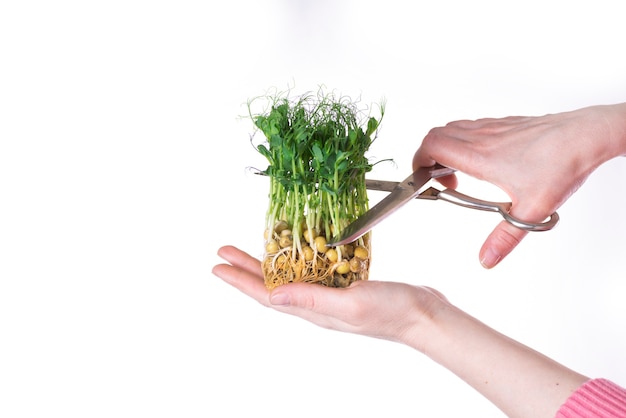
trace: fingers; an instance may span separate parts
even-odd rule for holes
[[[435,180],[444,186],[444,187],[452,189],[456,189],[458,186],[458,181],[457,176],[453,174],[448,176],[438,178]]]
[[[528,232],[515,227],[511,225],[506,221],[502,221],[487,238],[479,253],[480,262],[485,268],[490,269],[494,267],[504,259],[521,241],[528,233]]]
[[[262,273],[260,261],[241,250],[233,246],[223,246],[218,251],[218,255],[230,263],[237,266],[250,273],[262,276]]]
[[[216,265],[213,269],[213,273],[242,292],[266,306],[301,317],[326,328],[339,328],[334,318],[338,316],[348,308],[344,292],[349,289],[338,289],[301,283],[292,283],[281,286],[271,292],[265,287],[260,261],[234,246],[224,246],[218,250],[218,255],[229,263]]]
[[[467,139],[467,130],[447,126],[443,127],[433,128],[425,137],[413,157],[413,168],[430,166],[437,162],[443,165],[471,175],[475,177],[479,177],[476,171],[477,167],[481,165],[481,154],[477,152],[477,147]],[[451,176],[441,179],[441,183],[448,187],[452,187],[457,178]]]
[[[429,151],[428,147],[422,145],[417,151],[414,156],[412,165],[414,171],[421,167],[429,167],[433,165],[438,162],[449,167],[454,168],[449,162],[442,161],[434,158]],[[437,181],[445,187],[450,188],[455,190],[458,185],[458,180],[455,174],[451,175],[438,178],[437,177]]]
[[[479,179],[484,179],[502,157],[496,157],[494,153],[505,153],[509,147],[502,146],[508,138],[519,129],[520,124],[528,125],[532,123],[532,118],[520,117],[508,117],[499,119],[487,118],[473,121],[467,120],[462,120],[451,122],[442,127],[436,127],[430,130],[423,140],[414,157],[413,162],[414,167],[433,165],[434,161],[468,174]]]
[[[237,248],[228,246],[220,249],[217,253],[231,264],[221,264],[214,266],[212,271],[215,275],[265,306],[270,306],[268,295],[270,295],[264,283],[263,276],[259,261]]]

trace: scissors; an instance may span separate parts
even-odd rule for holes
[[[465,207],[480,210],[500,213],[503,218],[513,226],[528,231],[546,231],[552,229],[559,221],[559,215],[555,212],[542,222],[537,223],[523,221],[509,214],[512,202],[494,202],[478,199],[449,188],[442,190],[429,186],[429,182],[433,179],[453,174],[455,170],[438,164],[431,167],[421,167],[402,182],[372,180],[366,179],[366,189],[374,190],[391,192],[367,212],[359,217],[345,228],[340,234],[329,241],[327,246],[336,246],[351,243],[369,231],[380,222],[412,199],[442,200]]]

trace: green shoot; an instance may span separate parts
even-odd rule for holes
[[[379,104],[379,117],[370,116],[355,102],[346,97],[338,97],[321,89],[315,94],[307,94],[293,98],[287,93],[279,93],[254,99],[248,103],[249,114],[257,130],[263,134],[264,140],[254,148],[266,158],[270,165],[262,172],[269,177],[269,205],[266,215],[265,257],[262,263],[268,289],[289,282],[314,282],[336,287],[346,286],[354,281],[367,279],[370,256],[370,234],[366,234],[353,244],[330,249],[326,245],[326,240],[334,236],[369,208],[364,174],[372,170],[373,165],[365,155],[376,138],[385,109],[384,103]],[[265,106],[262,112],[254,113],[252,107],[261,101]],[[353,256],[356,250],[360,257]]]

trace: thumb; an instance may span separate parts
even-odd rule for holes
[[[479,255],[480,262],[485,268],[489,269],[494,267],[514,249],[529,232],[518,228],[505,221],[501,221],[488,237],[481,248]]]

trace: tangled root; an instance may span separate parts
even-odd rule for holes
[[[355,281],[367,280],[369,275],[370,251],[370,244],[369,233],[352,244],[339,247],[331,252],[325,245],[320,245],[318,249],[315,245],[300,247],[294,246],[291,236],[288,245],[278,245],[278,238],[286,236],[282,227],[279,232],[274,231],[266,241],[266,251],[262,264],[266,288],[272,289],[278,286],[289,283],[315,283],[330,287],[347,287]]]

